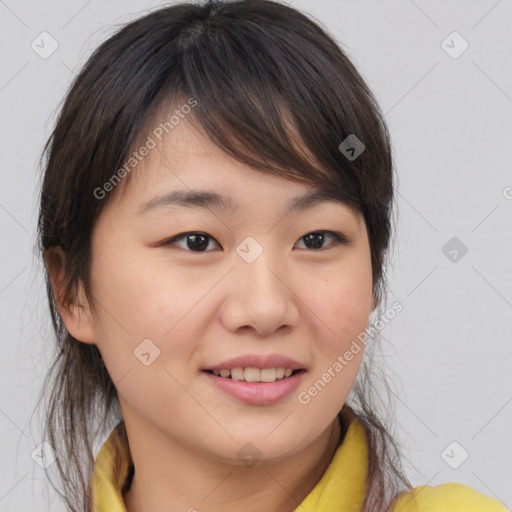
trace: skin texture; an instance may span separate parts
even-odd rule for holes
[[[258,171],[229,157],[183,119],[137,167],[122,195],[116,192],[103,211],[93,231],[91,273],[92,305],[81,288],[76,306],[59,309],[69,332],[80,342],[97,344],[119,396],[135,466],[133,484],[124,497],[128,512],[157,511],[293,511],[322,477],[336,450],[340,435],[337,417],[354,382],[363,354],[362,349],[306,406],[298,401],[298,394],[313,385],[364,330],[373,307],[370,250],[363,216],[340,203],[326,202],[299,213],[287,212],[286,205],[290,199],[313,189],[309,186]],[[211,384],[200,369],[242,354],[284,354],[301,362],[308,371],[299,389],[277,404],[264,406],[249,405],[224,394]],[[240,203],[237,210],[232,212],[174,205],[142,216],[136,213],[140,205],[160,193],[177,189],[211,189]],[[176,234],[198,231],[210,235],[207,249],[191,250],[186,237],[170,246],[162,243]],[[65,260],[59,249],[50,252],[47,259],[55,291],[59,293]],[[247,236],[252,236],[264,250],[256,260],[248,264],[235,250]],[[322,248],[317,249],[302,238],[323,229],[343,233],[351,242],[339,245],[327,232]],[[161,353],[148,367],[133,354],[144,339],[150,339]],[[249,441],[262,453],[258,466],[246,467],[236,455]]]

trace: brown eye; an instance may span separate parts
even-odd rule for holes
[[[303,236],[300,240],[304,240],[306,248],[318,250],[319,249],[323,249],[340,244],[345,244],[349,241],[340,233],[329,231],[315,231]],[[323,246],[326,237],[325,236],[326,232],[328,237],[330,237],[335,241],[326,247]]]
[[[188,250],[192,252],[210,252],[205,250],[208,246],[210,240],[216,240],[209,235],[205,233],[199,232],[190,232],[177,235],[165,241],[163,245],[177,245],[177,243],[185,239],[186,247],[180,247]]]

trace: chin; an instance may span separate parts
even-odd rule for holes
[[[225,462],[232,465],[248,466],[259,465],[269,465],[281,462],[298,453],[309,445],[312,440],[306,439],[306,433],[302,433],[283,428],[279,434],[274,422],[274,429],[264,430],[260,428],[255,428],[253,436],[247,429],[243,429],[240,433],[232,430],[230,432],[234,438],[224,450],[219,454],[219,444],[215,445],[217,455],[224,459]]]

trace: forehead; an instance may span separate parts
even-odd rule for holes
[[[203,125],[204,121],[199,112],[189,108],[185,116],[182,107],[188,102],[182,98],[165,97],[151,111],[134,144],[134,150],[148,143],[153,147],[149,153],[144,159],[142,168],[156,170],[163,168],[170,170],[188,159],[203,157],[216,160],[216,171],[224,164],[228,167],[240,168],[242,163],[226,153],[226,150],[212,141],[218,135],[223,142],[228,142],[242,154],[251,158],[258,162],[270,161],[279,167],[275,160],[251,148],[252,144],[244,145],[241,141],[241,135],[231,132],[225,125],[225,120],[215,118],[208,122],[208,135]],[[320,166],[315,157],[302,141],[285,107],[282,107],[281,115],[284,128],[296,152],[316,166]],[[135,176],[142,178],[149,173],[138,172],[129,174],[127,183]],[[289,181],[311,188],[310,184],[305,180],[298,179]],[[268,136],[264,128],[255,127],[256,134],[261,128],[261,137]],[[251,170],[261,170],[255,168]]]
[[[216,187],[235,193],[242,183],[250,186],[261,185],[270,189],[286,184],[297,192],[310,190],[313,186],[304,182],[296,182],[269,172],[261,171],[237,160],[213,143],[199,126],[186,117],[170,130],[157,137],[152,128],[159,121],[154,121],[142,131],[129,154],[131,163],[136,164],[121,183],[122,193],[131,199],[145,195],[156,188],[161,188],[165,184],[175,189],[209,188]],[[146,154],[141,158],[140,153]]]
[[[343,209],[352,214],[359,214],[347,202],[331,194],[325,194],[311,184],[294,181],[285,177],[255,169],[231,157],[209,139],[195,123],[190,123],[188,119],[182,119],[174,128],[157,140],[150,130],[145,130],[144,135],[146,139],[138,138],[142,148],[145,140],[152,147],[130,176],[130,183],[120,197],[133,215],[143,215],[182,206],[222,211],[226,213],[234,213],[244,204],[253,202],[257,207],[257,197],[272,198],[279,203],[279,209],[285,208],[290,214],[310,210],[316,206],[324,204]]]

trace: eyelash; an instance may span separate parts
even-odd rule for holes
[[[314,251],[322,251],[340,245],[347,245],[349,241],[342,233],[326,230],[319,230],[317,231],[312,231],[301,237],[298,239],[301,240],[311,234],[326,233],[330,235],[335,241],[328,246],[318,249],[308,249]],[[179,234],[169,239],[165,240],[162,244],[164,246],[170,246],[181,240],[186,238],[186,236],[191,235],[201,235],[210,239],[214,240],[218,243],[213,237],[203,232],[199,232],[193,231]],[[210,251],[193,251],[186,249],[186,251],[194,253],[212,252]]]

